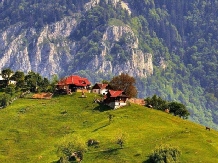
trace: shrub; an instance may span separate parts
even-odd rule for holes
[[[15,94],[15,85],[11,84],[9,85],[5,88],[5,93],[9,94],[11,97]]]
[[[92,146],[97,147],[99,146],[99,141],[94,139],[89,139],[87,143],[88,147]]]
[[[153,163],[176,163],[178,160],[181,153],[179,149],[177,148],[179,147],[173,147],[169,145],[161,145],[160,147],[156,148],[150,156],[150,161]]]
[[[116,138],[116,144],[117,144],[121,147],[119,148],[123,148],[124,143],[126,143],[126,140],[128,136],[127,133],[126,133],[119,129],[117,132],[116,136],[115,140]]]
[[[4,95],[0,96],[0,107],[5,107],[9,105],[10,95],[6,94],[2,94]]]
[[[86,145],[82,138],[76,135],[68,134],[70,135],[67,135],[60,141],[58,145],[58,149],[57,152],[60,158],[59,161],[61,163],[67,163],[72,161],[75,160],[75,161],[79,159],[81,161],[83,157],[83,153],[86,149]]]

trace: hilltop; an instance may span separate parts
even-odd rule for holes
[[[218,161],[218,132],[214,130],[209,131],[205,130],[205,127],[187,120],[182,119],[166,113],[141,106],[132,104],[128,106],[115,110],[111,110],[105,106],[101,106],[93,101],[98,95],[91,93],[87,94],[87,98],[81,98],[81,93],[74,93],[70,95],[55,96],[49,100],[25,98],[18,99],[11,105],[4,109],[0,110],[1,119],[0,120],[0,159],[2,163],[12,162],[16,163],[37,162],[47,163],[56,162],[59,158],[57,152],[58,146],[63,140],[70,139],[76,136],[85,143],[90,139],[94,139],[100,142],[98,148],[90,147],[87,146],[83,162],[86,163],[92,162],[99,163],[117,163],[122,162],[131,163],[148,163],[148,158],[154,148],[163,144],[169,144],[178,147],[182,153],[180,159],[182,163],[195,162],[202,162],[213,163]],[[121,149],[119,145],[115,143],[120,134],[125,135],[124,147]],[[108,114],[114,115],[110,124]]]
[[[56,73],[60,78],[70,74],[77,74],[90,79],[93,84],[104,80],[108,80],[113,76],[126,72],[137,79],[136,85],[139,91],[138,96],[144,98],[155,94],[167,100],[171,101],[176,100],[186,105],[191,114],[192,121],[218,129],[217,127],[218,121],[218,97],[217,76],[218,68],[217,25],[218,1],[212,0],[191,1],[183,0],[169,0],[169,1],[147,0],[55,0],[55,4],[52,0],[1,0],[0,6],[0,69],[9,68],[15,71],[20,70],[26,73],[33,71],[41,74],[45,77],[50,78]]]

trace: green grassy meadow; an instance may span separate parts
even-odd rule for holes
[[[115,110],[111,110],[105,106],[101,106],[97,103],[93,103],[93,100],[97,95],[91,93],[87,94],[87,98],[81,98],[81,93],[74,93],[71,95],[56,96],[49,100],[25,98],[16,100],[13,104],[4,109],[0,110],[0,163],[55,163],[59,158],[57,153],[58,145],[66,136],[69,140],[73,135],[79,136],[84,143],[91,139],[97,139],[100,143],[98,148],[87,146],[84,155],[83,163],[149,163],[148,158],[154,148],[164,144],[169,144],[177,147],[181,150],[180,163],[213,163],[218,162],[218,132],[214,130],[209,131],[205,130],[205,127],[200,125],[163,112],[132,104],[128,106]],[[120,135],[124,135],[124,147],[120,148],[116,141]],[[108,114],[114,115],[110,124]]]

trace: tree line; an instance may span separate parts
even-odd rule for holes
[[[58,80],[58,78],[57,76],[53,76],[52,80],[50,81],[46,78],[41,76],[40,74],[33,71],[31,71],[26,74],[24,72],[20,71],[13,72],[10,68],[6,68],[1,71],[2,78],[4,79],[1,84],[1,88],[6,88],[11,86],[9,85],[11,85],[9,81],[11,80],[16,82],[15,86],[15,90],[20,90],[22,91],[29,90],[32,92],[53,92],[54,90],[54,83],[55,85]]]
[[[58,81],[58,78],[55,74],[53,77],[50,82],[47,78],[43,77],[38,73],[31,71],[26,74],[25,73],[21,71],[17,71],[13,72],[10,68],[6,68],[1,71],[1,75],[3,79],[4,80],[0,81],[0,92],[4,92],[0,94],[0,107],[4,107],[8,105],[10,101],[12,101],[17,95],[22,94],[22,93],[27,91],[34,92],[54,92],[55,90],[55,85]],[[17,83],[15,84],[11,83],[10,81],[14,81]]]
[[[158,95],[153,95],[152,97],[148,97],[145,99],[146,103],[146,106],[152,108],[159,110],[166,111],[168,113],[170,113],[176,116],[178,116],[184,119],[187,119],[190,114],[188,110],[187,110],[185,105],[179,102],[173,101],[168,101],[164,100],[160,97],[156,96]]]

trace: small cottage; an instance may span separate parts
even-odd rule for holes
[[[94,93],[105,95],[108,93],[109,85],[107,84],[97,83],[93,86],[92,91]]]
[[[61,80],[57,83],[56,88],[59,93],[65,93],[70,94],[72,92],[87,92],[87,91],[90,87],[91,83],[87,78],[83,78],[79,76],[75,75],[70,76],[66,77],[65,78]]]
[[[105,97],[104,102],[107,105],[114,109],[116,109],[126,105],[127,104],[128,96],[127,97],[123,91],[119,91],[109,90]]]
[[[11,84],[16,85],[16,81],[12,80],[10,80],[8,81],[3,78],[1,74],[0,76],[0,86],[3,87],[7,85],[7,84],[10,85]]]

